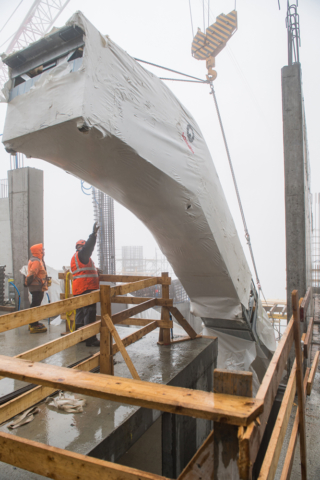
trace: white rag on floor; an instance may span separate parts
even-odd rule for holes
[[[49,405],[49,406],[53,406],[60,410],[62,410],[66,412],[67,413],[79,413],[83,412],[83,408],[86,404],[86,400],[82,399],[77,399],[73,397],[65,397],[65,396],[63,392],[59,392],[59,396],[58,398],[54,398],[48,397],[46,401]]]

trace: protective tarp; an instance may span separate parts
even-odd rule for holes
[[[265,366],[261,366],[261,362],[257,362],[260,353],[264,360],[265,356],[262,352],[257,352],[256,344],[255,342],[246,340],[222,333],[211,328],[204,327],[201,334],[207,336],[214,336],[218,338],[218,347],[217,368],[229,370],[233,370],[248,371],[252,373],[253,377],[253,396],[255,396],[260,385],[259,377],[262,378],[265,372]],[[259,372],[257,373],[257,368]],[[261,369],[261,374],[259,374]]]
[[[79,26],[85,33],[85,45],[83,57],[69,62],[66,57],[57,60],[57,66],[20,85],[11,91],[3,137],[3,141],[7,150],[21,152],[30,157],[41,158],[64,169],[105,192],[134,213],[152,233],[163,253],[169,261],[191,300],[191,311],[196,316],[232,320],[241,318],[241,304],[248,308],[251,276],[222,188],[206,143],[195,120],[160,79],[145,69],[107,37],[99,33],[81,13],[76,13],[67,24]]]
[[[273,353],[276,349],[276,343],[275,334],[274,330],[267,313],[263,307],[260,298],[258,304],[258,314],[257,319],[256,330],[259,340],[267,347],[269,351]]]

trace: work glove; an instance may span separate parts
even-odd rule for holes
[[[97,236],[98,231],[100,227],[97,222],[95,222],[93,228],[93,234],[95,234]]]

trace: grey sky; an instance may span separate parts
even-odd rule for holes
[[[281,82],[281,68],[287,64],[287,44],[285,22],[285,0],[279,12],[277,0],[237,0],[239,28],[227,47],[217,56],[216,67],[218,74],[215,87],[253,246],[260,278],[265,295],[269,298],[285,298],[285,250]],[[205,64],[192,58],[190,51],[192,36],[188,0],[163,0],[159,2],[151,0],[94,0],[90,2],[71,0],[55,25],[61,27],[76,10],[81,10],[103,34],[107,34],[131,55],[203,78],[205,74]],[[47,264],[57,268],[69,263],[76,239],[89,235],[93,222],[92,200],[81,192],[79,180],[40,160],[30,159],[25,164],[45,170],[45,239]],[[312,192],[320,191],[318,113],[320,105],[319,84],[320,72],[319,61],[319,34],[320,2],[313,0],[300,0],[299,7],[301,34],[301,57],[312,179]],[[208,145],[232,213],[251,269],[250,262],[239,211],[213,102],[207,85],[167,82],[171,89],[192,114],[202,130]],[[146,253],[151,256],[156,245],[151,235],[131,213],[116,205],[116,248],[126,245],[144,245]],[[32,0],[24,0],[12,19],[0,34],[0,46],[16,30],[31,4]],[[210,0],[210,24],[221,13],[229,13],[234,7],[234,0]],[[21,0],[0,0],[1,13],[0,29]],[[191,0],[194,31],[199,25],[203,30],[202,0]],[[0,146],[0,177],[5,179],[10,157]],[[0,103],[0,134],[3,128],[6,106]],[[166,72],[146,66],[159,76],[167,76]],[[205,0],[205,17],[208,22],[207,0]]]

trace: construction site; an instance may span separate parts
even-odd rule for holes
[[[315,28],[320,6],[313,0],[273,0],[269,2],[222,0],[130,1],[22,0],[3,1],[0,13],[0,479],[35,480],[50,478],[57,480],[316,480],[320,479],[320,197],[317,119],[320,98],[317,80]]]

